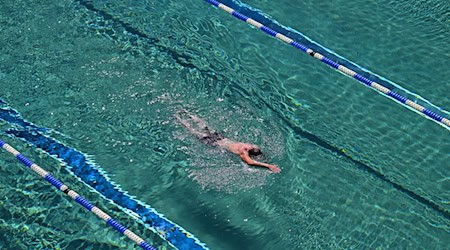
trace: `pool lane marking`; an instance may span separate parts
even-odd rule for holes
[[[85,154],[73,148],[67,146],[49,136],[42,134],[43,131],[54,131],[50,129],[39,127],[32,123],[22,118],[19,112],[8,106],[4,107],[0,107],[0,120],[4,120],[15,128],[6,131],[6,134],[14,136],[42,150],[50,156],[66,164],[71,173],[77,177],[84,183],[92,188],[103,197],[117,205],[121,209],[143,223],[145,227],[156,233],[169,244],[175,248],[183,250],[203,250],[209,248],[193,235],[179,225],[171,221],[152,207],[129,195],[110,179],[102,168],[93,163]],[[23,130],[17,130],[19,126]]]
[[[94,205],[89,201],[74,191],[57,179],[50,173],[45,170],[38,165],[34,163],[10,145],[0,139],[0,147],[11,154],[21,163],[32,170],[46,180],[51,184],[70,197],[85,208],[93,213],[112,227],[116,230],[122,234],[126,236],[133,241],[142,248],[146,250],[156,250],[156,248],[152,246],[125,226],[121,224],[99,208]]]
[[[283,119],[296,134],[304,138],[305,138],[319,146],[330,151],[338,156],[343,157],[356,166],[359,170],[366,172],[390,185],[397,190],[407,195],[414,200],[420,203],[433,210],[439,214],[445,219],[450,220],[450,211],[436,202],[426,197],[419,194],[405,186],[397,182],[391,178],[375,168],[368,165],[354,158],[343,149],[340,149],[317,136],[308,132],[303,130],[298,126],[290,122],[286,116],[280,115],[281,119]]]
[[[378,83],[369,79],[350,69],[330,59],[308,47],[280,33],[275,31],[253,19],[242,14],[236,11],[230,7],[216,0],[204,0],[212,5],[217,7],[228,13],[238,19],[249,24],[258,29],[300,50],[321,61],[331,67],[357,80],[361,83],[377,91],[385,96],[409,107],[423,114],[447,128],[450,129],[450,120],[401,95]]]

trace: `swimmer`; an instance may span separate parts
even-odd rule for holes
[[[264,167],[270,169],[272,172],[277,173],[281,172],[281,170],[278,166],[260,162],[253,160],[250,156],[255,156],[262,155],[262,153],[259,146],[252,144],[244,143],[240,142],[236,142],[224,137],[223,135],[215,131],[211,131],[204,121],[198,117],[192,114],[185,110],[184,110],[175,114],[176,119],[188,130],[198,138],[202,142],[208,145],[215,146],[225,149],[228,151],[237,155],[246,163],[249,165],[254,166]],[[184,113],[191,118],[189,119],[182,119],[179,113]],[[193,124],[190,123],[189,120],[193,120]]]

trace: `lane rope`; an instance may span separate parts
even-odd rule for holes
[[[249,24],[273,37],[274,37],[319,60],[342,73],[355,79],[361,83],[373,89],[387,97],[407,106],[415,111],[423,114],[448,129],[450,129],[450,120],[419,104],[399,94],[377,82],[371,80],[352,70],[347,67],[328,58],[316,51],[268,27],[255,20],[240,13],[228,6],[216,0],[204,0],[208,3],[228,13],[238,19]]]
[[[0,138],[0,147],[11,154],[21,163],[32,170],[58,189],[70,197],[75,201],[104,221],[116,230],[122,234],[126,236],[133,241],[142,248],[146,250],[156,250],[156,248],[152,246],[145,241],[129,229],[124,226],[110,216],[99,208],[94,205],[89,201],[67,186],[53,176],[53,175],[42,168],[23,155],[14,148],[2,140]]]
[[[273,26],[283,34],[292,34],[290,38],[299,36],[296,41],[304,41],[303,44],[310,44],[309,46],[317,51],[323,51],[322,54],[328,54],[328,57],[337,62],[343,61],[341,64],[347,65],[347,67],[357,72],[359,71],[367,75],[371,79],[382,82],[384,86],[394,90],[395,88],[398,93],[402,92],[406,96],[413,98],[416,103],[420,102],[424,106],[448,118],[450,117],[450,112],[438,106],[416,93],[411,91],[395,82],[372,71],[356,63],[345,57],[338,54],[334,51],[320,44],[296,29],[286,26],[275,20],[261,10],[244,3],[240,0],[220,0],[224,3],[230,2],[229,6],[236,5],[235,9],[239,9],[240,13],[248,12],[248,16],[252,15],[262,23],[267,23],[266,26]],[[424,114],[408,106],[404,105],[403,106],[420,115],[435,122],[446,129],[446,126],[433,120]]]
[[[4,120],[14,128],[7,129],[6,134],[16,137],[42,150],[50,156],[68,165],[68,170],[81,181],[93,189],[103,197],[116,205],[122,210],[143,224],[147,228],[156,233],[169,244],[175,248],[182,250],[204,250],[209,248],[193,235],[179,225],[171,221],[152,207],[133,197],[123,190],[109,178],[104,170],[99,166],[90,160],[88,156],[81,152],[64,144],[49,136],[45,135],[48,132],[55,133],[50,129],[40,127],[22,118],[19,112],[8,106],[4,107],[0,107],[0,120]],[[8,104],[0,99],[0,104]]]

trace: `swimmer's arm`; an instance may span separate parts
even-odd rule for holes
[[[247,152],[244,152],[240,154],[241,159],[249,165],[254,166],[258,166],[267,168],[276,173],[280,172],[282,170],[275,165],[273,165],[256,161],[250,158],[250,157]]]

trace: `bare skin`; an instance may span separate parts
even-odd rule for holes
[[[259,162],[252,159],[249,152],[260,151],[260,147],[256,145],[247,143],[240,142],[236,142],[229,139],[220,137],[212,143],[206,143],[208,144],[222,148],[234,154],[238,155],[241,159],[243,161],[249,165],[268,168],[270,170],[275,173],[281,172],[281,170],[278,166],[266,163]],[[196,116],[184,110],[183,113],[187,114],[195,124],[192,124],[187,120],[180,118],[180,111],[175,116],[180,123],[193,134],[202,141],[206,138],[210,137],[215,134],[210,131],[206,124],[203,120]]]

